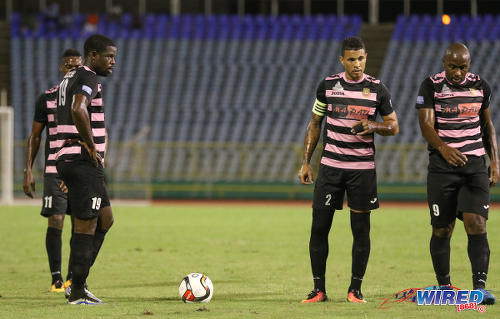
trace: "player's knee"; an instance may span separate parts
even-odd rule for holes
[[[112,215],[106,220],[105,224],[102,225],[102,230],[106,231],[106,232],[111,228],[114,223],[114,217]]]
[[[103,208],[100,213],[98,223],[98,228],[102,231],[106,232],[110,229],[114,222],[114,218],[112,212],[111,207],[107,207]]]
[[[93,218],[88,220],[84,220],[77,218],[75,218],[74,223],[73,233],[86,234],[90,235],[94,235],[95,231],[97,227],[97,218]]]
[[[330,229],[325,225],[323,225],[319,223],[313,223],[311,229],[311,240],[328,238],[329,231]]]
[[[331,228],[327,225],[320,223],[315,223],[313,222],[311,229],[311,241],[318,240],[328,239],[328,235]]]
[[[464,217],[464,224],[466,231],[467,234],[472,235],[477,235],[486,233],[486,219],[483,217],[479,215],[475,215],[474,217],[466,219]]]
[[[61,230],[63,229],[64,223],[64,214],[59,214],[61,215],[53,215],[49,217],[48,218],[48,227],[55,228]]]
[[[433,235],[440,238],[450,238],[453,232],[454,226],[455,225],[451,224],[443,227],[433,227]]]
[[[357,212],[351,210],[351,227],[352,233],[354,238],[360,237],[364,237],[369,236],[370,228],[370,213],[368,212],[363,213]]]
[[[322,240],[328,237],[331,227],[334,211],[317,209],[313,209],[313,216],[311,230],[311,241],[318,240]]]

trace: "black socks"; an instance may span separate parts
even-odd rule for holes
[[[332,223],[334,212],[313,209],[313,219],[309,246],[311,263],[314,282],[314,288],[325,292],[325,282],[326,262],[329,250],[328,237]],[[370,213],[355,213],[351,212],[351,227],[353,235],[352,260],[352,274],[351,283],[349,289],[360,289],[363,277],[365,273],[370,253]]]
[[[310,257],[314,283],[314,288],[324,292],[326,292],[325,285],[326,259],[327,260],[329,249],[328,240],[328,236],[333,219],[334,211],[330,211],[313,209],[313,214],[310,240],[309,245]]]
[[[72,290],[83,290],[85,282],[89,272],[90,264],[92,260],[93,250],[93,240],[94,236],[85,234],[78,233],[74,233],[71,242],[71,249],[72,271],[73,278],[72,279]]]
[[[439,237],[432,235],[430,243],[430,251],[432,259],[433,265],[437,280],[439,285],[451,285],[450,276],[449,274],[450,270],[450,238],[445,238]]]
[[[101,247],[105,237],[107,230],[102,230],[98,225],[95,232],[93,242],[93,253],[91,262],[90,266],[92,267],[96,259]]]
[[[485,288],[489,264],[490,251],[486,233],[482,234],[476,235],[468,235],[468,253],[472,268],[473,289]],[[450,277],[449,273],[450,269],[450,238],[441,238],[433,235],[430,242],[430,251],[437,280],[439,285],[451,285]]]
[[[48,226],[46,234],[46,247],[49,263],[49,265],[52,277],[52,283],[54,283],[59,279],[62,283],[61,270],[61,251],[62,243],[61,238],[62,230]]]
[[[489,259],[490,253],[489,246],[486,233],[482,234],[476,235],[468,235],[468,254],[471,264],[472,268],[472,272],[473,286],[474,289],[485,288],[489,264]]]
[[[363,277],[366,270],[371,247],[370,236],[370,213],[356,213],[351,211],[350,218],[351,216],[351,228],[353,236],[352,257],[352,275],[349,290],[360,290]]]

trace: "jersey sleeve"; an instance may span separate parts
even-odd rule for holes
[[[87,97],[89,101],[93,99],[97,95],[98,91],[98,80],[97,75],[88,71],[82,71],[79,75],[79,77],[73,94],[82,94]]]
[[[383,83],[379,86],[381,87],[379,92],[380,96],[380,102],[378,106],[378,110],[381,116],[386,116],[390,114],[394,111],[392,107],[392,103],[390,93],[386,86]]]
[[[36,122],[43,123],[47,124],[47,112],[46,99],[45,94],[41,94],[37,99],[35,105],[34,121]]]
[[[491,101],[491,89],[487,81],[483,80],[483,102],[481,106],[481,111],[489,108]]]
[[[434,86],[431,79],[427,77],[422,83],[420,87],[416,101],[415,107],[418,109],[425,108],[434,108]]]
[[[318,86],[316,93],[316,99],[313,106],[312,111],[315,114],[319,116],[324,116],[326,113],[327,107],[327,103],[325,91],[325,82],[323,79]]]

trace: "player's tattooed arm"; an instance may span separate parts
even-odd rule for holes
[[[483,142],[487,153],[490,159],[490,176],[489,178],[491,186],[495,186],[499,179],[499,167],[498,150],[496,136],[496,132],[493,124],[491,120],[490,111],[489,106],[487,109],[483,110],[480,114],[481,129],[483,134]]]
[[[26,160],[24,172],[23,191],[28,197],[33,198],[33,192],[35,192],[35,182],[34,178],[32,174],[32,168],[33,162],[38,152],[40,144],[41,139],[41,135],[45,127],[44,123],[33,121],[32,130],[30,135],[27,141],[26,156]]]
[[[456,167],[465,165],[467,161],[467,157],[458,150],[447,145],[439,136],[434,128],[435,120],[434,115],[435,117],[434,109],[430,108],[422,108],[418,110],[419,122],[420,128],[423,136],[429,144],[439,151],[444,159],[451,165]]]
[[[301,183],[306,185],[313,183],[313,177],[312,170],[310,166],[310,162],[311,158],[319,140],[321,129],[323,117],[316,114],[312,112],[312,117],[307,128],[304,144],[302,164],[301,168],[298,174],[299,179]]]
[[[90,124],[90,119],[87,108],[90,102],[86,96],[82,94],[75,94],[73,100],[71,108],[72,118],[74,122],[79,134],[83,140],[81,144],[85,147],[92,159],[97,164],[102,161],[94,143],[93,136]]]
[[[357,135],[363,135],[370,134],[374,132],[380,135],[386,136],[390,136],[395,135],[399,132],[399,127],[397,117],[394,111],[390,115],[382,116],[383,122],[372,121],[366,120],[362,120],[353,125],[351,132]]]

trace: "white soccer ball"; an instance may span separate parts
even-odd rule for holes
[[[179,294],[182,300],[186,303],[202,302],[206,303],[210,301],[213,295],[214,288],[212,282],[209,277],[203,274],[199,273],[191,273],[184,277],[180,284],[179,289]]]

